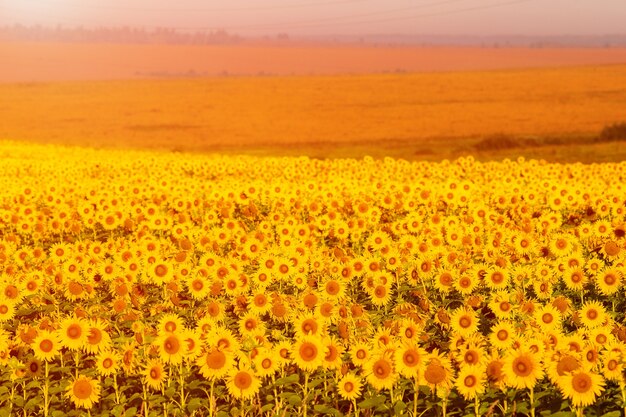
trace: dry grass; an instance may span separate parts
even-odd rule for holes
[[[547,157],[589,158],[594,152],[579,155],[578,149],[611,123],[623,119],[626,96],[626,65],[576,68],[478,72],[344,76],[211,78],[187,80],[152,80],[11,84],[0,85],[0,138],[106,147],[141,147],[186,151],[216,151],[267,154],[304,154],[321,157],[374,155],[435,160],[469,153],[496,156],[541,153],[554,147]],[[499,150],[494,135],[513,138],[511,143]],[[607,157],[624,158],[621,153]]]

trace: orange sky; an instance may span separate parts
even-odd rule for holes
[[[75,26],[117,26],[122,25],[154,27],[163,26],[194,30],[201,29],[225,29],[231,32],[250,35],[274,34],[280,32],[304,35],[309,34],[371,34],[375,33],[483,35],[506,34],[537,35],[597,35],[623,33],[626,20],[626,2],[621,0],[310,0],[179,0],[175,2],[168,0],[3,0],[0,4],[0,24],[33,24]]]

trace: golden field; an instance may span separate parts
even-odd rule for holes
[[[623,120],[626,97],[626,66],[611,66],[466,72],[325,76],[230,77],[195,79],[98,81],[0,84],[0,108],[2,112],[0,138],[66,144],[84,144],[96,147],[133,147],[171,150],[265,154],[328,156],[399,156],[409,159],[439,159],[474,154],[481,159],[510,157],[515,154],[564,161],[622,160],[626,155],[619,145],[589,143],[605,125]],[[505,153],[476,149],[477,142],[494,135],[504,135],[530,145]],[[548,138],[563,144],[571,139],[577,148],[550,145]]]
[[[0,179],[0,415],[203,416],[304,416],[312,414],[378,416],[619,416],[626,407],[626,330],[625,323],[626,203],[623,180],[626,163],[558,164],[522,159],[482,163],[468,157],[435,163],[391,159],[334,159],[234,157],[133,150],[106,150],[1,142]]]

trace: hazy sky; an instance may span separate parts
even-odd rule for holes
[[[487,35],[513,34],[530,35],[596,35],[626,33],[626,0],[220,0],[0,0],[0,24],[33,24],[73,26],[143,26],[147,28],[163,26],[185,29],[222,29],[245,35],[287,33],[303,35],[310,34],[422,34]]]

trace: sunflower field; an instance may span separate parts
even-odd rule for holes
[[[469,157],[439,163],[365,159],[269,158],[90,149],[2,142],[0,146],[0,416],[259,416],[342,415],[379,416],[621,416],[626,406],[626,335],[624,286],[626,254],[626,163],[563,165],[524,159],[480,163]]]

